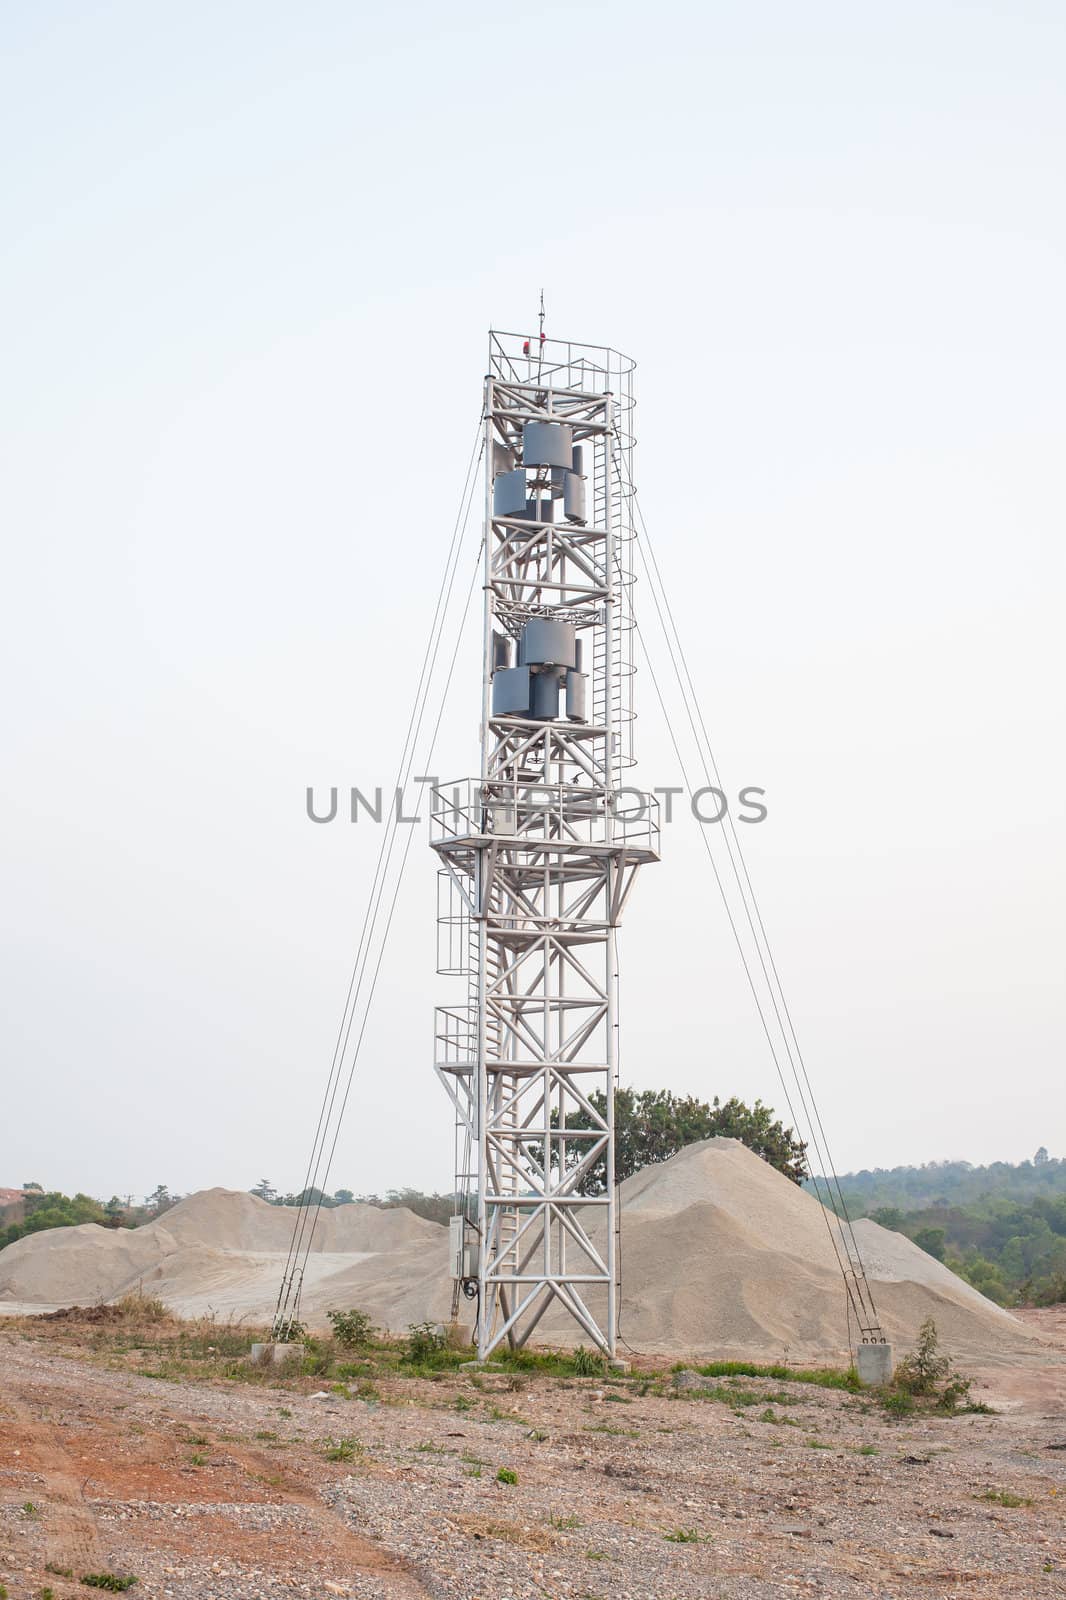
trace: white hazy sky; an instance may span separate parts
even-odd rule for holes
[[[638,359],[638,483],[729,787],[762,784],[771,812],[744,844],[839,1167],[1066,1152],[1063,1106],[1063,509],[1066,15],[1058,2],[536,4],[9,3],[0,8],[3,629],[0,1179],[106,1193],[301,1181],[378,840],[366,824],[314,827],[304,816],[304,787],[390,781],[480,405],[487,326],[529,329],[544,284],[550,333],[620,346]],[[636,890],[623,937],[623,1079],[783,1102],[694,828],[677,823]],[[434,971],[435,862],[417,840],[330,1186],[449,1185],[451,1120],[430,1066],[431,1006],[460,994]],[[474,770],[479,696],[474,638],[464,646],[437,764],[449,776]],[[642,782],[677,781],[646,676],[640,685]]]

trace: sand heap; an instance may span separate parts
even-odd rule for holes
[[[841,1355],[849,1348],[847,1299],[831,1231],[838,1227],[818,1201],[733,1139],[713,1139],[691,1146],[662,1165],[646,1168],[623,1184],[621,1335],[635,1350],[733,1358],[816,1359]],[[1024,1326],[904,1237],[864,1219],[855,1230],[880,1320],[889,1340],[909,1347],[922,1320],[932,1313],[945,1340],[953,1349],[988,1352],[1030,1342]],[[554,1310],[544,1318],[544,1338],[565,1338],[566,1323]]]
[[[268,1320],[273,1312],[293,1230],[295,1212],[244,1193],[217,1188],[196,1193],[141,1229],[112,1231],[92,1223],[29,1236],[0,1252],[0,1301],[50,1305],[112,1300],[137,1287],[162,1298],[178,1315]],[[353,1203],[319,1212],[304,1281],[304,1311],[309,1318],[323,1323],[327,1309],[359,1304],[384,1326],[405,1329],[411,1322],[448,1315],[451,1282],[446,1282],[446,1230],[402,1208],[388,1209]]]
[[[638,1351],[743,1358],[838,1359],[848,1347],[846,1297],[824,1210],[816,1201],[734,1140],[714,1139],[690,1147],[665,1164],[645,1169],[622,1185],[622,1335]],[[0,1302],[57,1305],[113,1299],[140,1285],[182,1315],[268,1321],[276,1300],[294,1215],[248,1194],[214,1188],[189,1197],[158,1220],[135,1231],[111,1231],[92,1224],[31,1235],[0,1252]],[[410,1323],[447,1318],[451,1297],[445,1229],[404,1209],[382,1210],[354,1203],[321,1212],[303,1285],[304,1320],[321,1325],[330,1308],[358,1306],[382,1326],[403,1332]],[[903,1237],[863,1220],[855,1228],[886,1335],[902,1346],[910,1343],[923,1318],[931,1313],[952,1350],[985,1354],[1033,1347],[1024,1326]],[[573,1324],[553,1307],[537,1330],[545,1341],[577,1342]]]

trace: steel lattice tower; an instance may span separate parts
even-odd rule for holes
[[[522,1345],[555,1301],[608,1356],[615,1354],[618,1292],[618,1227],[613,1128],[618,1051],[616,931],[640,864],[658,859],[658,804],[622,782],[633,761],[632,362],[610,349],[492,332],[484,404],[485,524],[482,762],[481,775],[434,791],[431,839],[440,859],[438,914],[442,971],[468,976],[468,1001],[436,1012],[435,1067],[456,1108],[458,1210],[451,1232],[456,1291],[478,1299],[477,1348],[482,1360],[503,1340]]]

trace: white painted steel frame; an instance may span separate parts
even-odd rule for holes
[[[609,350],[550,341],[526,356],[521,336],[492,333],[485,391],[485,584],[481,779],[443,788],[434,795],[432,841],[448,874],[459,912],[446,914],[447,970],[455,972],[456,921],[467,922],[467,1005],[438,1008],[434,1064],[456,1110],[458,1186],[477,1246],[477,1271],[458,1269],[478,1298],[477,1347],[482,1360],[503,1340],[522,1345],[554,1302],[594,1344],[613,1357],[617,1338],[618,1268],[613,1096],[617,1077],[617,927],[639,865],[658,859],[657,810],[649,796],[629,815],[634,790],[619,812],[620,773],[632,760],[631,566],[632,498],[616,488],[611,451],[632,452],[630,361]],[[493,632],[517,634],[532,614],[574,621],[589,651],[589,723],[492,714]],[[585,525],[493,516],[494,445],[521,465],[522,425],[528,421],[568,422],[584,450],[590,520]],[[577,1188],[602,1157],[607,1171],[603,1192],[581,1195]],[[548,473],[527,470],[548,491]],[[567,1125],[579,1111],[587,1127]]]

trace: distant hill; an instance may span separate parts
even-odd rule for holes
[[[841,1176],[840,1187],[851,1218],[869,1217],[882,1226],[903,1234],[1002,1306],[1024,1303],[1050,1304],[1066,1301],[1066,1160],[1050,1157],[1042,1147],[1031,1161],[976,1166],[964,1161],[945,1161],[916,1166],[866,1170]]]
[[[878,1207],[897,1207],[905,1212],[937,1205],[968,1205],[991,1197],[1025,1199],[1066,1195],[1066,1160],[1050,1157],[1042,1147],[1032,1159],[1016,1164],[999,1161],[983,1167],[964,1161],[939,1161],[916,1166],[867,1169],[842,1175],[840,1182],[849,1211],[854,1203],[863,1215]]]

